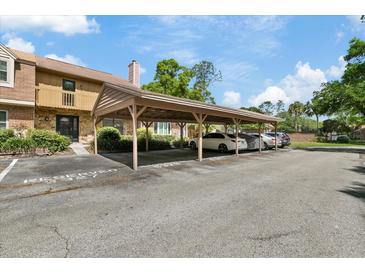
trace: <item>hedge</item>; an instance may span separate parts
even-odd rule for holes
[[[119,130],[115,128],[111,127],[103,127],[97,130],[97,135],[98,149],[102,151],[115,152],[131,152],[133,148],[132,136],[128,135],[120,135]],[[152,132],[149,132],[149,150],[163,150],[172,148],[171,143],[176,140],[175,136],[171,135],[160,135],[152,134]],[[137,133],[138,151],[146,151],[146,137],[145,130],[138,129]]]
[[[33,129],[29,129],[26,137],[19,136],[15,136],[13,129],[0,129],[0,153],[19,154],[34,154],[38,148],[48,152],[48,153],[53,154],[57,152],[66,150],[70,144],[70,140],[66,137],[62,136],[57,133],[53,131],[47,130],[41,130]]]

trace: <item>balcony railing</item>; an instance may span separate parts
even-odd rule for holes
[[[49,89],[41,87],[36,89],[36,105],[38,106],[58,108],[81,110],[91,111],[97,98],[98,94],[93,92],[75,91],[76,92],[65,91],[54,89]]]

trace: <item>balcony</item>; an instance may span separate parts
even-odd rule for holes
[[[97,98],[98,94],[93,92],[78,91],[72,92],[55,89],[49,89],[43,87],[36,89],[36,104],[37,106],[57,108],[68,109],[80,110],[91,111]]]

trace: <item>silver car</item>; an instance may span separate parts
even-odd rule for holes
[[[238,134],[241,139],[245,139],[247,143],[247,150],[258,150],[259,148],[259,140],[258,136],[253,136],[248,134],[242,133],[240,133]],[[261,140],[261,148],[264,148],[265,146],[263,140]]]
[[[261,138],[264,143],[264,148],[267,149],[271,149],[275,147],[275,137],[272,137],[268,135],[261,133]],[[248,133],[249,135],[259,137],[259,134],[257,133]],[[279,148],[282,144],[281,143],[281,141],[278,137],[277,143],[278,141],[277,145]]]

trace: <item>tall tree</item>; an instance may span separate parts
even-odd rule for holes
[[[263,113],[258,107],[254,106],[249,106],[251,107],[241,107],[241,109],[250,111],[259,113]]]
[[[217,70],[212,62],[206,61],[204,60],[199,63],[193,66],[192,69],[194,75],[195,81],[196,82],[192,85],[194,90],[198,90],[204,99],[205,102],[214,103],[215,105],[215,101],[214,98],[211,93],[208,89],[213,83],[218,81],[222,81],[222,75],[221,71]]]
[[[285,105],[283,101],[284,100],[278,100],[276,104],[275,103],[275,108],[276,114],[277,116],[280,112],[284,111],[284,107]]]
[[[307,116],[311,117],[314,115],[316,118],[316,131],[318,135],[319,133],[319,117],[321,114],[321,107],[318,102],[314,99],[312,99],[306,103],[304,107],[304,111]]]
[[[328,114],[342,113],[346,112],[354,116],[360,116],[365,121],[365,42],[357,38],[353,38],[350,42],[347,54],[343,59],[348,62],[344,73],[341,79],[323,84],[321,91],[314,92],[314,99],[316,99],[325,113]]]
[[[294,127],[296,131],[297,133],[298,131],[298,119],[303,115],[305,108],[303,104],[304,103],[298,102],[300,101],[296,101],[291,104],[290,104],[288,109],[288,113],[294,117]]]
[[[264,113],[268,115],[272,115],[275,107],[274,106],[271,101],[265,101],[259,105],[258,108]]]

